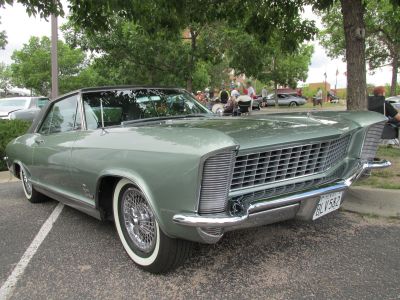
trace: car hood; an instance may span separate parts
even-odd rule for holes
[[[185,128],[208,129],[211,135],[213,131],[221,132],[229,136],[243,149],[295,142],[332,136],[337,137],[362,126],[385,120],[383,116],[379,114],[369,112],[351,113],[344,112],[338,113],[331,113],[318,113],[314,114],[306,113],[277,114],[259,115],[247,117],[203,118],[174,119],[161,122],[150,126],[173,128]],[[149,123],[144,126],[148,127]]]

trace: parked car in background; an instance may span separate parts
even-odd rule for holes
[[[278,98],[278,102],[279,106],[285,106],[294,107],[306,104],[307,101],[302,97],[297,96],[290,94],[285,94],[281,93],[283,94],[277,94]],[[275,104],[275,94],[269,94],[267,98],[267,106],[274,106]]]
[[[5,160],[10,171],[21,180],[25,197],[32,202],[39,202],[46,195],[102,220],[113,220],[123,247],[134,262],[142,268],[155,273],[165,272],[183,262],[189,251],[189,241],[213,244],[218,242],[228,231],[254,226],[260,226],[295,218],[307,221],[312,221],[338,209],[349,186],[368,169],[388,167],[391,163],[375,159],[375,154],[386,119],[383,115],[372,112],[324,112],[258,115],[237,118],[216,116],[196,101],[191,94],[181,89],[125,86],[82,89],[60,97],[40,113],[26,134],[11,141],[6,148]]]
[[[41,110],[50,100],[46,97],[14,97],[10,98],[0,98],[0,119],[10,119],[8,120],[17,119],[32,121],[38,115]]]
[[[396,95],[398,96],[393,96],[386,98],[386,102],[387,101],[392,104],[393,108],[394,107],[398,110],[400,110],[400,95]]]

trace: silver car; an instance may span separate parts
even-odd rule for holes
[[[277,94],[278,98],[278,102],[279,106],[286,106],[295,107],[297,106],[306,104],[307,101],[303,98],[289,94]],[[275,104],[275,96],[274,94],[270,94],[267,98],[267,106],[274,106]]]
[[[400,95],[396,96],[393,96],[386,98],[386,102],[387,101],[394,107],[398,110],[400,110]]]
[[[35,118],[43,107],[49,102],[49,98],[43,97],[15,97],[11,98],[0,98],[0,119],[10,119],[8,120],[17,119],[31,121]]]

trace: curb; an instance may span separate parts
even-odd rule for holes
[[[12,173],[8,171],[1,171],[0,174],[0,183],[16,182],[20,180],[18,179],[12,175]]]
[[[346,194],[341,208],[347,211],[365,214],[375,215],[383,217],[389,217],[400,218],[400,190],[390,189],[384,189],[356,186],[349,189]]]

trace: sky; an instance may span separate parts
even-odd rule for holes
[[[8,37],[8,43],[5,50],[0,50],[0,61],[7,64],[12,63],[11,56],[13,51],[21,48],[24,43],[27,43],[31,36],[50,36],[51,32],[50,22],[38,17],[29,17],[22,5],[17,3],[12,6],[8,5],[4,8],[0,8],[1,23],[0,30],[5,30]],[[340,73],[337,77],[337,88],[342,88],[346,87],[346,77],[344,74],[346,71],[346,64],[340,59],[333,59],[329,58],[321,45],[317,41],[313,41],[314,51],[309,69],[308,76],[306,83],[319,82],[324,81],[324,74],[326,71],[327,77],[327,81],[331,84],[331,88],[334,88],[336,79],[336,69]],[[373,74],[367,73],[367,82],[376,85],[382,85],[389,84],[391,80],[391,67],[385,67],[378,70]],[[305,18],[315,20],[320,29],[322,26],[318,16],[312,12],[311,7],[306,7],[303,15]],[[63,24],[67,19],[59,18],[59,25]],[[64,9],[66,9],[65,0],[63,0]],[[62,34],[59,31],[59,38],[62,38]]]

